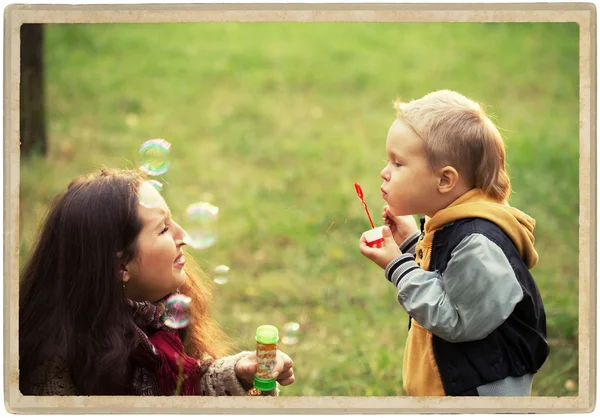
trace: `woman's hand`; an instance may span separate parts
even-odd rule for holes
[[[294,383],[295,379],[293,368],[293,361],[288,355],[277,349],[275,364],[272,371],[272,375],[280,385],[285,386]],[[235,365],[235,372],[238,379],[246,389],[252,388],[254,383],[254,375],[257,369],[258,364],[258,360],[255,352],[241,358]]]
[[[398,216],[393,215],[390,210],[388,205],[383,207],[382,217],[385,224],[388,225],[392,233],[394,240],[399,247],[408,237],[418,230],[416,222],[412,215]]]

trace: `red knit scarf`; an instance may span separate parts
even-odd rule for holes
[[[202,375],[206,372],[212,359],[206,359],[202,363],[186,355],[179,331],[168,327],[164,323],[164,316],[167,311],[165,304],[166,297],[155,304],[148,302],[137,302],[129,299],[125,299],[126,304],[130,307],[133,319],[136,325],[136,333],[140,343],[129,358],[133,367],[132,384],[133,395],[200,395],[200,383]]]

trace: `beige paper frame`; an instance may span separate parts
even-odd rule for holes
[[[383,413],[504,412],[523,413],[588,412],[594,410],[596,387],[596,140],[596,11],[592,3],[558,3],[506,4],[278,4],[92,5],[80,6],[58,5],[11,5],[5,10],[4,112],[4,225],[4,324],[5,404],[9,412],[28,413],[191,413],[282,414],[314,413],[337,414]],[[19,135],[20,25],[26,23],[226,22],[323,22],[330,21],[385,22],[577,22],[580,28],[579,57],[580,91],[580,144],[579,177],[580,199],[579,262],[579,393],[577,397],[454,398],[450,397],[235,397],[44,397],[22,396],[18,389],[18,260],[19,184],[20,162]]]

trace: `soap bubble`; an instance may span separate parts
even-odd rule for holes
[[[150,193],[148,189],[140,187],[137,193],[138,200],[140,204],[145,207],[150,208],[160,207],[162,204],[162,202],[155,193]],[[163,189],[163,184],[156,180],[149,180],[145,182],[152,186],[160,193],[161,193]]]
[[[228,274],[230,269],[228,266],[224,265],[219,265],[215,268],[214,275],[214,282],[221,285],[224,284],[228,282]]]
[[[141,162],[141,166],[140,169],[150,176],[158,176],[163,174],[169,169],[169,163],[168,159],[169,155],[170,143],[163,139],[152,139],[143,143],[139,150]]]
[[[184,225],[188,236],[185,243],[196,249],[201,249],[208,248],[216,242],[217,236],[216,224],[219,208],[216,207],[206,202],[200,202],[189,205],[184,214]]]
[[[298,342],[298,332],[300,328],[300,324],[293,322],[285,323],[282,330],[283,335],[281,341],[285,344],[294,344]]]
[[[188,315],[189,311],[189,305],[191,301],[191,298],[179,293],[171,296],[167,299],[166,306],[166,310],[164,314],[164,324],[171,328],[177,329],[185,327],[189,324],[189,319]]]
[[[152,179],[153,180],[148,180],[148,183],[152,185],[159,193],[162,192],[163,188],[163,184],[156,180]]]

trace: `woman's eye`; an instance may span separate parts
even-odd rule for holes
[[[165,226],[162,231],[161,231],[159,235],[161,235],[168,231],[170,229],[166,226]]]

